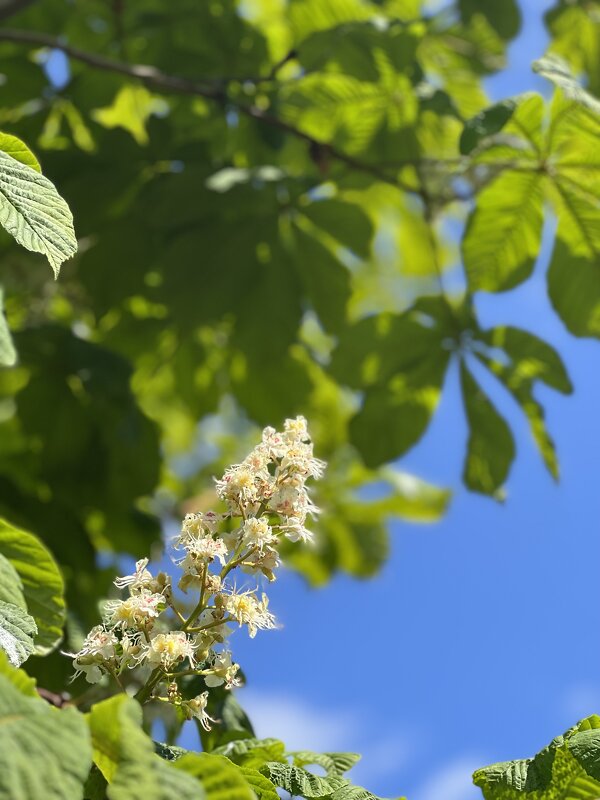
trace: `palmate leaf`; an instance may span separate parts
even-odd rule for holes
[[[6,665],[0,652],[0,797],[15,800],[81,800],[85,781],[91,765],[91,745],[84,716],[74,708],[58,710],[32,693],[30,682],[21,672]]]
[[[339,338],[339,344],[333,355],[330,369],[332,376],[354,388],[366,389],[362,406],[350,423],[350,438],[361,454],[367,467],[376,467],[404,453],[419,440],[428,426],[439,399],[450,352],[442,343],[453,336],[449,311],[441,297],[424,298],[403,314],[367,318],[346,329]]]
[[[47,654],[56,647],[62,638],[62,630],[65,617],[64,584],[60,571],[51,554],[38,538],[26,531],[19,529],[0,519],[0,553],[11,563],[22,582],[24,596],[29,613],[33,616],[38,630],[35,640],[35,652],[39,655]]]
[[[469,436],[463,476],[464,483],[473,491],[501,497],[501,488],[506,480],[515,455],[515,446],[513,436],[506,422],[480,387],[464,362],[462,362],[460,373],[464,406],[469,427]]]
[[[32,167],[27,165],[4,152],[0,150],[0,224],[22,245],[29,250],[45,255],[57,277],[62,263],[74,255],[77,248],[72,216],[68,206],[51,182]]]
[[[559,220],[556,240],[548,273],[548,290],[553,306],[570,331],[576,335],[600,337],[600,212],[597,206],[575,190],[572,184],[558,180],[554,183],[555,191],[555,201],[559,209]]]
[[[533,63],[534,71],[551,81],[560,88],[566,97],[583,105],[595,114],[600,114],[600,101],[584,89],[578,81],[574,78],[569,65],[563,58],[554,54],[549,54]]]
[[[530,275],[540,248],[543,219],[543,176],[537,172],[519,172],[507,170],[479,195],[476,209],[469,219],[462,245],[463,259],[471,290],[502,291],[515,287]]]
[[[529,332],[511,327],[502,326],[478,334],[478,341],[486,343],[490,349],[487,353],[476,351],[476,355],[504,385],[520,405],[528,420],[533,437],[548,469],[554,478],[558,478],[559,469],[554,443],[546,428],[544,410],[533,394],[534,384],[538,380],[565,394],[571,393],[573,387],[560,356],[550,345]],[[493,353],[499,353],[501,357],[495,357]]]
[[[597,10],[594,4],[574,3],[569,0],[558,0],[545,15],[545,21],[551,36],[548,50],[566,59],[571,66],[575,74],[585,73],[590,91],[597,95],[600,87],[600,27],[598,23]]]

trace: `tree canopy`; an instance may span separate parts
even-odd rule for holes
[[[503,325],[485,329],[477,317],[476,293],[504,293],[531,278],[545,229],[555,238],[546,277],[548,301],[573,336],[600,338],[600,99],[600,3],[560,0],[545,16],[551,44],[532,66],[548,83],[547,97],[532,92],[489,104],[484,80],[503,68],[509,43],[519,32],[522,16],[516,0],[452,1],[433,11],[417,0],[180,0],[169,2],[0,0],[0,259],[0,517],[0,569],[20,601],[8,603],[0,586],[0,630],[17,630],[18,659],[54,648],[63,620],[62,578],[56,569],[38,610],[29,600],[30,580],[10,531],[32,531],[36,559],[55,558],[64,574],[69,608],[67,643],[96,620],[96,602],[108,594],[114,569],[98,567],[125,553],[139,558],[161,542],[161,522],[211,505],[210,479],[241,454],[259,427],[304,413],[329,471],[315,497],[322,508],[315,547],[288,548],[286,560],[316,585],[340,570],[365,578],[377,572],[388,552],[386,524],[390,516],[432,522],[445,512],[451,493],[403,470],[399,460],[425,435],[451,371],[457,370],[468,429],[462,478],[465,489],[502,500],[518,444],[495,399],[504,391],[522,408],[545,468],[558,480],[560,463],[537,391],[542,384],[566,395],[574,389],[559,353],[532,330]],[[57,655],[27,663],[50,689],[62,688],[70,665]],[[253,779],[286,787],[296,780],[266,759]],[[113,714],[124,732],[137,712],[124,703]],[[492,798],[514,796],[496,792],[497,772],[477,778]],[[112,780],[122,761],[99,770]],[[332,789],[334,800],[365,797]],[[71,714],[63,735],[78,736]],[[22,681],[8,668],[1,681]]]

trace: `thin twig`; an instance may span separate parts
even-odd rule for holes
[[[219,103],[257,121],[280,130],[307,143],[311,147],[327,157],[342,163],[351,168],[371,175],[381,181],[406,191],[420,193],[415,187],[400,180],[377,166],[359,160],[345,153],[329,143],[322,141],[281,119],[254,105],[248,105],[232,100],[227,94],[223,86],[203,80],[194,80],[165,73],[154,66],[139,64],[129,64],[86,51],[71,45],[60,38],[39,32],[11,29],[0,30],[0,40],[43,47],[47,47],[61,51],[72,58],[96,69],[121,74],[140,81],[149,88],[162,92],[199,96]],[[293,57],[293,54],[286,57],[286,61]]]

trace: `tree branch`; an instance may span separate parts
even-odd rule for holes
[[[35,2],[35,0],[0,0],[0,21],[6,19],[7,19],[21,11],[24,10]]]
[[[248,105],[231,100],[226,93],[223,83],[193,80],[168,74],[150,65],[132,65],[83,50],[71,45],[59,38],[40,32],[12,29],[0,29],[0,41],[51,48],[61,51],[70,57],[95,69],[116,73],[138,80],[149,88],[162,92],[203,97],[235,110],[240,114],[282,131],[307,143],[311,150],[311,154],[318,153],[320,157],[332,159],[344,164],[352,169],[369,174],[379,180],[402,190],[419,193],[418,189],[401,181],[396,177],[387,173],[376,165],[363,162],[339,150],[330,143],[321,141],[297,128],[291,124],[253,105]],[[293,51],[284,59],[285,63],[296,55]],[[275,74],[283,63],[275,66]]]

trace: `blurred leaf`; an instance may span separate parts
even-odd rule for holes
[[[481,389],[463,361],[461,365],[461,385],[465,410],[469,428],[469,436],[463,478],[467,487],[473,491],[501,497],[501,489],[507,477],[515,455],[515,449],[513,437],[507,424]]]
[[[471,290],[502,291],[512,288],[520,283],[530,275],[539,252],[543,220],[543,209],[542,176],[535,172],[516,172],[508,171],[501,175],[479,195],[475,210],[469,219],[462,246],[464,262]]]
[[[146,124],[152,114],[163,111],[166,107],[166,103],[155,97],[143,86],[125,85],[119,91],[111,105],[94,111],[92,115],[95,120],[106,128],[121,127],[128,131],[140,146],[146,145],[149,140]]]
[[[513,114],[516,106],[514,100],[504,100],[483,110],[474,117],[466,121],[460,140],[460,152],[464,155],[468,155],[477,148],[481,141],[501,131]]]
[[[512,39],[519,33],[521,26],[521,14],[519,6],[515,0],[459,0],[459,7],[462,18],[468,21],[474,14],[482,14],[503,39]]]
[[[9,328],[4,315],[4,299],[2,287],[0,285],[0,367],[7,366],[12,366],[16,363],[17,355]]]
[[[489,354],[477,352],[478,357],[501,381],[519,404],[528,419],[533,437],[550,473],[557,479],[559,471],[554,443],[545,426],[545,416],[543,408],[533,395],[535,381],[539,380],[566,394],[572,393],[572,385],[559,355],[552,347],[529,332],[510,327],[499,327],[486,332],[480,336],[480,340],[486,342],[492,349]],[[499,354],[498,358],[493,357],[495,353]]]
[[[555,181],[555,198],[559,206],[559,219],[556,239],[547,277],[549,295],[555,309],[571,333],[580,336],[591,336],[600,337],[600,217],[595,204],[574,191],[571,184]]]
[[[301,281],[310,300],[326,331],[336,332],[342,328],[346,319],[346,308],[350,293],[350,272],[333,254],[326,246],[297,226],[293,227],[293,255]]]
[[[368,216],[358,205],[337,199],[323,199],[301,207],[302,214],[344,246],[360,257],[368,258],[374,233],[372,223]]]
[[[551,81],[562,90],[567,98],[574,100],[596,114],[600,114],[600,101],[582,88],[582,87],[574,77],[567,63],[560,56],[549,54],[534,62],[533,67],[534,71]]]

